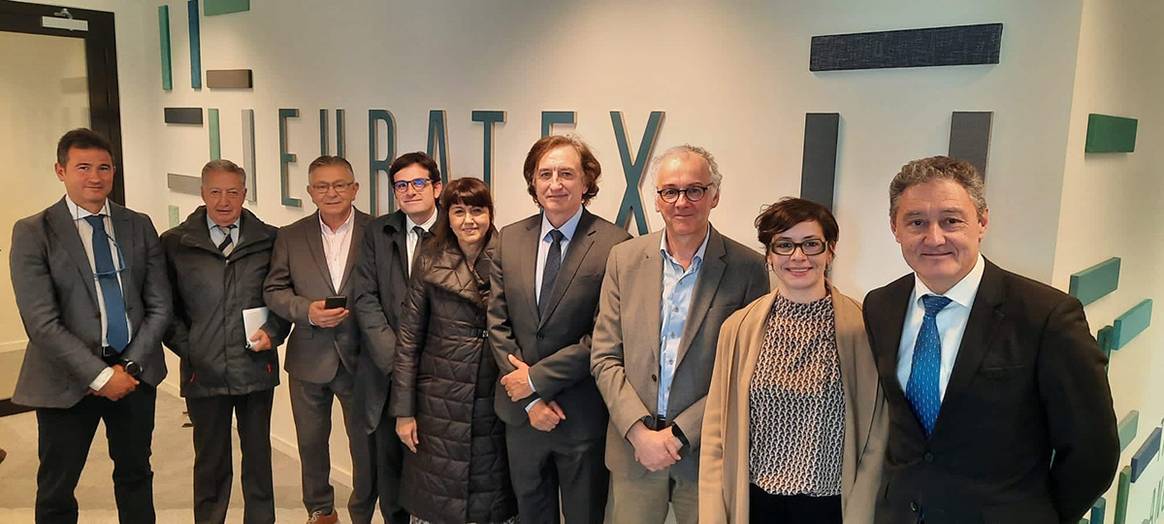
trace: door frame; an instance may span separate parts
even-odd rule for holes
[[[34,4],[9,0],[0,0],[0,31],[80,38],[84,40],[85,45],[91,128],[109,140],[113,148],[113,155],[116,168],[110,199],[125,206],[119,93],[114,13],[56,5]],[[88,21],[88,31],[77,31],[42,27],[42,17],[58,17],[64,8],[76,20]]]

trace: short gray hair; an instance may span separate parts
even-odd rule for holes
[[[935,156],[911,161],[904,165],[892,181],[889,188],[890,204],[890,219],[895,220],[900,197],[904,191],[910,187],[939,179],[951,180],[962,186],[967,192],[975,207],[978,219],[982,219],[988,209],[984,193],[984,184],[983,179],[974,166],[966,161],[946,156]]]
[[[719,170],[718,165],[713,155],[708,151],[701,147],[688,144],[670,147],[659,155],[652,159],[649,172],[652,181],[656,180],[657,173],[665,159],[669,157],[684,154],[694,155],[703,159],[707,166],[711,176],[712,185],[716,187],[718,192],[722,184],[722,175]]]
[[[228,159],[218,159],[207,162],[201,170],[201,177],[204,184],[206,177],[209,173],[216,172],[226,172],[235,174],[239,176],[244,186],[246,185],[246,173],[244,169]]]

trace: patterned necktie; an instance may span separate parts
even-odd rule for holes
[[[231,232],[237,227],[234,223],[227,226],[222,226],[220,225],[216,226],[225,236],[224,240],[216,247],[227,256],[233,251],[234,247]]]
[[[539,316],[543,316],[550,301],[550,298],[556,277],[560,269],[562,256],[561,243],[564,238],[564,234],[556,229],[552,229],[548,234],[553,238],[548,252],[541,283],[538,304]]]
[[[431,234],[421,226],[417,225],[412,227],[412,231],[416,236],[416,242],[410,263],[409,271],[410,275],[414,268],[422,245],[425,239]]]
[[[105,309],[106,333],[106,343],[120,354],[130,342],[124,299],[118,275],[118,271],[114,264],[110,247],[110,238],[105,230],[104,215],[91,215],[84,218],[92,227],[92,248],[97,278]],[[125,261],[121,260],[123,267]]]
[[[910,375],[907,384],[906,395],[918,419],[925,430],[927,438],[932,435],[940,409],[941,402],[940,391],[941,340],[935,316],[952,301],[946,297],[927,294],[922,297],[925,313],[915,344]]]

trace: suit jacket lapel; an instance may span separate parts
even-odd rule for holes
[[[957,354],[955,362],[942,404],[942,409],[935,427],[935,433],[941,425],[942,414],[948,412],[945,408],[952,405],[966,388],[977,373],[983,358],[991,346],[991,338],[999,332],[997,325],[1005,317],[999,307],[1004,301],[1004,290],[1001,270],[984,259],[986,265]]]
[[[590,227],[593,223],[595,217],[584,209],[574,235],[567,247],[567,251],[551,292],[550,301],[545,314],[539,321],[539,327],[545,323],[548,318],[552,316],[553,312],[571,283],[582,262],[594,243],[593,235],[597,232]]]
[[[98,308],[98,302],[96,294],[96,282],[90,262],[83,245],[76,225],[63,198],[57,204],[49,208],[46,214],[46,219],[51,229],[61,241],[66,251],[83,278],[85,286],[92,301],[94,308]]]
[[[353,213],[356,213],[353,224],[349,242],[350,243],[343,276],[341,282],[340,289],[344,291],[348,287],[355,263],[359,255],[361,249],[365,226],[371,217],[357,209],[353,208]]]
[[[875,354],[879,375],[886,378],[883,383],[887,397],[909,404],[897,379],[897,365],[905,317],[910,306],[909,302],[913,292],[914,277],[912,273],[888,285],[884,309],[879,312],[883,318],[879,323],[884,329],[884,335],[875,338],[873,350]],[[922,431],[919,423],[918,432]]]
[[[520,284],[524,289],[524,304],[532,318],[539,319],[539,313],[537,305],[536,282],[536,272],[537,256],[540,239],[538,235],[540,231],[541,215],[537,215],[529,220],[524,231],[519,236],[517,244],[517,255],[521,280]]]
[[[693,339],[698,332],[707,314],[713,299],[719,287],[726,268],[726,252],[722,236],[712,227],[707,245],[686,320],[677,355],[676,366],[680,364],[691,345]]]
[[[322,241],[322,224],[319,219],[318,211],[313,215],[315,219],[304,231],[308,245],[309,251],[329,289],[334,294],[336,293],[327,263]]]
[[[646,369],[659,370],[659,358],[660,338],[662,319],[661,315],[663,268],[664,261],[657,246],[663,232],[652,233],[652,240],[648,245],[638,266],[627,272],[628,277],[621,291],[623,302],[622,310],[625,322],[634,326],[623,325],[623,332],[632,334],[626,338],[634,337],[634,342],[624,340],[624,353],[626,347],[639,348],[649,348],[649,365]],[[657,398],[648,394],[649,400],[648,410],[655,411]],[[634,329],[641,323],[643,329]]]
[[[400,272],[406,283],[410,275],[410,261],[408,257],[407,248],[407,236],[405,214],[401,211],[396,211],[398,215],[391,220],[394,224],[390,226],[386,225],[385,228],[393,227],[394,231],[389,233]]]

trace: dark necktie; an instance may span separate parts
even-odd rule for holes
[[[216,247],[225,255],[229,255],[231,251],[233,251],[234,246],[231,233],[237,226],[234,223],[227,226],[216,225],[216,226],[225,236],[224,240]]]
[[[417,260],[424,241],[430,234],[426,229],[421,226],[417,225],[412,227],[412,232],[417,236],[416,244],[410,262],[410,274],[412,269],[415,269],[416,261]]]
[[[549,232],[552,240],[547,256],[542,278],[538,303],[539,316],[543,316],[549,304],[556,277],[560,269],[562,256],[561,243],[565,235],[555,228]]]
[[[910,375],[907,384],[906,395],[918,419],[925,430],[927,437],[933,433],[940,410],[941,400],[940,391],[941,337],[936,322],[936,315],[952,301],[946,297],[927,294],[922,297],[925,313],[915,344]]]
[[[92,227],[92,248],[97,278],[105,309],[106,333],[106,343],[120,354],[130,342],[124,299],[118,276],[118,271],[114,264],[110,247],[110,238],[106,232],[103,215],[91,215],[84,218]],[[122,267],[126,261],[121,260]]]

